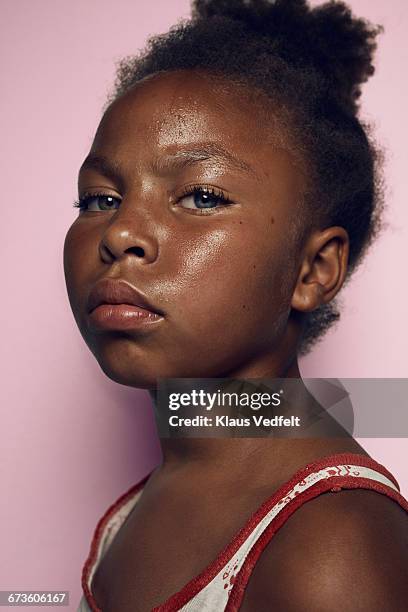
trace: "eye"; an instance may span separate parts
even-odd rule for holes
[[[86,210],[94,212],[116,210],[118,205],[120,204],[120,199],[111,195],[102,193],[96,194],[88,194],[86,193],[80,197],[78,201],[74,202],[74,207],[80,208],[80,212]]]
[[[196,187],[188,187],[178,201],[179,205],[185,208],[197,210],[216,208],[230,204],[231,202],[224,194],[223,192],[213,187],[194,186]]]

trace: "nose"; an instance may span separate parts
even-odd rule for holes
[[[122,201],[120,208],[116,213],[102,235],[99,245],[99,251],[101,259],[106,263],[111,263],[115,260],[128,256],[133,256],[138,259],[141,264],[153,263],[157,259],[158,253],[158,242],[153,219],[139,212],[126,212]]]

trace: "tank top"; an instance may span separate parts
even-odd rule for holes
[[[252,515],[232,540],[202,572],[160,605],[154,608],[151,612],[234,612],[239,610],[249,578],[261,553],[276,533],[293,513],[306,502],[326,492],[337,492],[343,489],[369,489],[388,496],[408,512],[408,503],[399,492],[399,485],[391,473],[380,464],[367,456],[350,453],[327,456],[309,464],[294,474],[292,478],[276,490]],[[91,582],[99,563],[113,541],[118,531],[142,495],[143,488],[150,475],[130,488],[111,505],[99,521],[94,531],[89,554],[82,571],[82,582],[83,594],[77,612],[101,612],[91,592]]]

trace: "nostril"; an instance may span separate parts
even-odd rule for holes
[[[140,257],[144,257],[145,255],[145,251],[142,247],[136,246],[138,247],[132,247],[128,249],[126,249],[126,252],[131,252],[135,254],[136,256]]]

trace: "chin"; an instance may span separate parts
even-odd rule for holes
[[[143,369],[137,370],[134,366],[128,369],[102,360],[97,360],[100,366],[105,375],[113,381],[120,384],[130,387],[149,390],[154,390],[157,386],[157,377],[148,372],[143,371]]]
[[[127,341],[118,343],[116,342],[107,342],[87,343],[90,349],[104,374],[113,381],[126,386],[143,389],[156,389],[157,385],[158,369],[154,359],[137,351]]]

